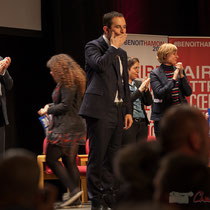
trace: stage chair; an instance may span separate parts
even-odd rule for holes
[[[77,155],[77,165],[80,173],[80,177],[81,189],[83,192],[82,197],[82,201],[83,203],[88,202],[87,187],[86,175],[87,169],[88,154]],[[57,179],[56,175],[49,169],[45,168],[46,162],[46,156],[44,155],[38,155],[37,157],[37,161],[40,168],[40,175],[39,186],[40,188],[44,188],[44,181],[47,180]],[[87,139],[86,146],[86,153],[88,152],[89,154],[89,142]],[[58,161],[62,161],[61,157]]]

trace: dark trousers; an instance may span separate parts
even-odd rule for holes
[[[5,152],[5,126],[1,126],[0,129],[0,156],[2,156]]]
[[[123,126],[123,116],[122,107],[118,106],[113,106],[107,115],[106,119],[102,119],[88,118],[86,119],[87,127],[87,132],[89,140],[89,149],[90,147],[87,169],[87,181],[88,195],[92,202],[99,202],[103,195],[108,192],[112,193],[115,187],[116,182],[115,179],[112,166],[113,158],[118,150],[120,149],[121,145],[121,141]]]
[[[158,138],[160,134],[160,121],[154,121],[154,130],[156,138]]]
[[[124,146],[128,144],[130,144],[136,142],[142,141],[146,141],[148,136],[148,127],[146,123],[145,119],[140,118],[138,119],[133,119],[133,123],[131,127],[127,130],[123,130],[122,145]]]

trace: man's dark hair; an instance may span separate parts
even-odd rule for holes
[[[111,28],[112,23],[112,19],[115,17],[123,17],[125,16],[121,13],[114,11],[104,14],[103,19],[103,26],[108,26],[106,27]]]

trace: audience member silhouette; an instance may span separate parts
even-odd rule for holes
[[[210,193],[210,174],[208,168],[204,162],[195,157],[183,154],[179,152],[175,152],[168,155],[163,158],[161,162],[160,167],[158,171],[154,181],[155,187],[154,199],[162,203],[174,206],[174,205],[184,210],[189,209],[209,209]]]
[[[162,119],[160,126],[161,130],[160,135],[160,143],[162,147],[164,155],[175,151],[179,151],[185,154],[191,155],[196,157],[208,164],[208,158],[209,140],[208,131],[209,133],[208,123],[205,118],[202,112],[198,109],[194,107],[187,105],[181,105],[177,106],[174,106],[168,110]]]
[[[143,201],[152,200],[154,188],[153,185],[153,180],[159,165],[161,154],[161,150],[157,141],[153,141],[151,142],[142,142],[136,143],[129,145],[121,150],[116,156],[114,164],[115,172],[121,183],[120,190],[118,197],[118,204],[125,202],[136,202]]]
[[[49,186],[42,190],[38,188],[39,178],[40,171],[34,154],[26,150],[22,149],[11,149],[7,150],[4,156],[0,162],[0,209],[9,210],[33,210],[52,210],[56,199],[57,194],[57,190],[53,187]]]

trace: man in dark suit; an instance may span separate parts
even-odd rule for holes
[[[87,179],[88,195],[92,202],[92,209],[105,209],[112,206],[114,195],[116,192],[117,185],[113,174],[112,165],[112,161],[115,154],[121,146],[121,140],[123,128],[128,129],[132,124],[132,112],[130,100],[130,95],[128,85],[127,58],[126,52],[120,48],[126,40],[126,24],[123,14],[116,12],[111,12],[104,15],[103,20],[103,28],[104,34],[96,40],[94,40],[88,43],[85,48],[85,55],[86,63],[85,70],[87,74],[87,89],[80,110],[80,114],[86,119],[90,150],[87,171]]]
[[[9,124],[8,120],[6,104],[6,90],[10,90],[11,89],[13,85],[13,81],[7,70],[7,69],[11,62],[11,58],[7,57],[3,59],[0,57],[0,96],[0,157],[5,151],[5,125],[7,125]]]

